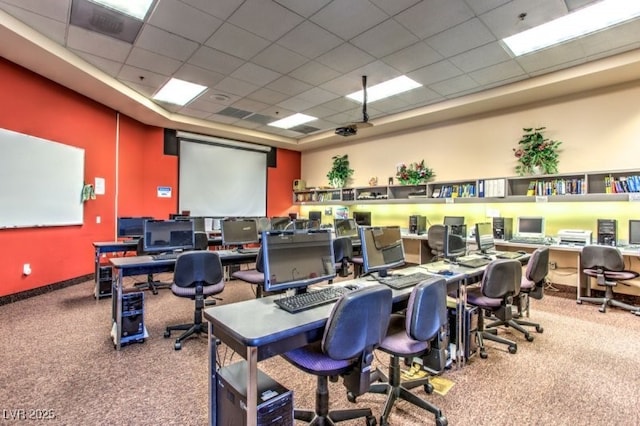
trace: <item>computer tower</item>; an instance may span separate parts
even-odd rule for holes
[[[216,378],[216,424],[220,426],[235,426],[246,425],[246,376],[247,368],[246,361],[240,361],[219,369]],[[293,426],[294,422],[293,415],[293,393],[258,369],[257,382],[257,425]]]
[[[120,341],[121,345],[132,343],[142,342],[146,337],[144,323],[144,292],[131,292],[122,294],[121,311],[121,330]],[[112,310],[112,318],[115,322],[117,313],[116,307],[117,305],[117,297],[113,297]]]
[[[112,292],[112,266],[100,266],[98,269],[97,286],[95,295],[97,299],[105,297],[110,297]]]
[[[604,245],[617,246],[617,220],[613,219],[597,219],[597,244]]]
[[[416,234],[420,235],[426,233],[426,216],[413,215],[409,217],[409,234]]]
[[[467,306],[464,318],[464,328],[465,332],[464,339],[464,356],[467,360],[476,353],[477,345],[475,334],[478,327],[478,308],[476,307]],[[450,338],[450,344],[456,344],[457,340],[457,307],[449,307],[448,310],[449,328]],[[452,358],[456,355],[453,354],[449,354]]]
[[[505,240],[509,240],[513,238],[513,218],[497,217],[493,217],[493,231],[494,239]]]

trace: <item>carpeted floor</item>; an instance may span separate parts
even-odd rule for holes
[[[173,351],[173,340],[163,339],[165,325],[192,321],[193,302],[173,296],[169,290],[161,290],[160,295],[145,294],[146,323],[150,336],[145,343],[127,346],[116,352],[109,337],[111,309],[111,299],[94,300],[92,282],[87,282],[0,307],[2,370],[0,376],[0,424],[13,424],[11,417],[54,416],[47,424],[81,425],[114,424],[145,425],[204,425],[207,421],[207,338],[188,340],[181,351]],[[544,299],[533,301],[531,319],[541,322],[545,330],[530,343],[507,330],[504,334],[518,341],[518,354],[510,355],[503,346],[489,342],[488,359],[472,358],[465,368],[448,370],[442,376],[456,383],[445,396],[431,395],[427,397],[443,410],[451,425],[640,425],[640,318],[615,308],[603,315],[594,304],[577,305],[574,300],[547,293]],[[260,369],[294,391],[296,406],[314,407],[315,380],[277,357],[260,363]],[[392,425],[434,425],[434,417],[402,402],[396,406],[390,419]],[[254,297],[251,287],[240,282],[230,282],[222,294],[224,304]],[[350,407],[342,383],[330,383],[332,407]],[[358,405],[370,406],[378,417],[385,396],[367,394],[358,398]],[[241,359],[222,346],[219,355],[228,363]],[[386,369],[388,359],[377,352],[376,365]],[[362,420],[345,424],[364,424]],[[420,388],[415,393],[426,396]],[[248,317],[247,322],[261,319]]]

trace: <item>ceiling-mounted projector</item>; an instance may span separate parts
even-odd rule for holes
[[[348,125],[350,126],[339,127],[334,130],[337,135],[346,136],[344,137],[349,136],[356,135],[357,133],[357,127],[354,125]]]

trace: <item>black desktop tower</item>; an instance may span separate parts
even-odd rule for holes
[[[121,345],[143,342],[145,338],[144,315],[144,292],[130,292],[122,295],[121,324],[121,332],[120,341]],[[115,323],[117,312],[116,308],[117,304],[117,297],[113,297],[112,308],[112,318]]]
[[[601,245],[605,245],[616,246],[617,242],[617,220],[613,219],[597,219],[597,243]]]
[[[426,233],[426,216],[413,215],[409,217],[409,234],[416,234],[420,235]]]
[[[494,239],[503,240],[511,240],[513,237],[513,218],[495,217],[493,219],[493,231]]]
[[[220,426],[235,426],[246,425],[246,372],[247,368],[246,361],[240,361],[219,369],[216,378],[216,424]],[[293,392],[287,389],[258,369],[257,384],[257,425],[292,426],[294,422],[293,415]]]
[[[465,332],[464,341],[465,348],[464,349],[464,355],[467,360],[476,352],[477,347],[477,343],[475,334],[478,328],[478,308],[467,306],[464,319],[464,328]],[[456,343],[457,339],[457,330],[456,326],[457,308],[448,308],[449,327],[450,343]],[[452,358],[456,355],[453,354],[449,354]]]
[[[97,289],[96,298],[110,297],[112,292],[112,266],[99,266],[98,270],[97,285]]]

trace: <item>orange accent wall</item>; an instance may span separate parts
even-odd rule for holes
[[[94,257],[92,242],[114,240],[116,216],[143,215],[165,218],[177,208],[177,157],[163,155],[163,129],[146,125],[72,91],[0,57],[0,127],[85,149],[85,182],[92,183],[97,176],[105,179],[106,193],[84,204],[84,225],[46,228],[0,229],[0,297],[93,273]],[[278,168],[269,169],[267,210],[271,216],[294,210],[291,199],[291,181],[300,177],[300,153],[278,149]],[[156,191],[158,186],[169,186],[173,189],[172,198],[157,198]],[[22,276],[22,266],[29,263],[33,272],[28,276]],[[0,209],[18,209],[21,207],[0,205]],[[119,147],[116,162],[116,145],[118,141]],[[95,223],[98,215],[102,223]]]

